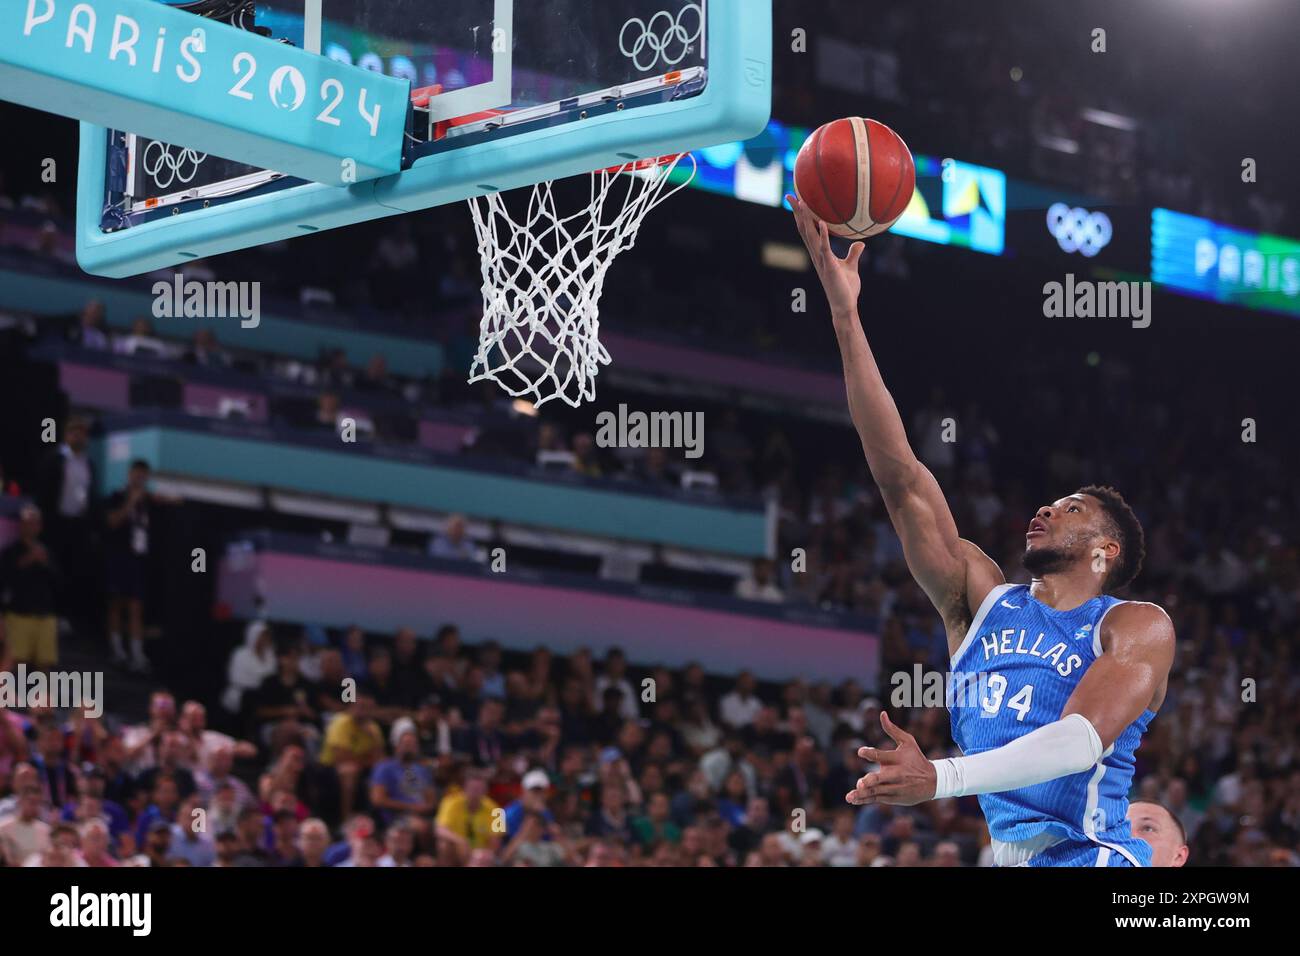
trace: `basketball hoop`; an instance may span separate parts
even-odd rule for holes
[[[610,356],[599,340],[598,307],[607,270],[621,252],[632,247],[648,212],[691,182],[697,166],[691,154],[676,154],[598,170],[590,175],[590,199],[585,207],[566,215],[558,210],[551,180],[534,185],[522,218],[514,218],[500,192],[469,200],[482,263],[484,309],[479,344],[469,382],[494,381],[512,396],[528,398],[537,406],[557,397],[575,408],[595,398],[595,380],[601,365],[610,364]],[[690,176],[670,187],[670,176],[684,156],[690,157]]]

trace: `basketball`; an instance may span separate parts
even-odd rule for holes
[[[817,216],[828,224],[831,233],[840,237],[857,239],[868,238],[888,230],[902,214],[911,200],[915,185],[915,167],[909,148],[891,128],[875,120],[852,117],[833,121],[817,128],[801,147],[796,160],[794,178],[796,194]]]

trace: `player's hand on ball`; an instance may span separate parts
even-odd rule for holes
[[[892,751],[863,746],[858,751],[858,755],[868,761],[880,764],[880,769],[869,773],[859,779],[855,789],[846,794],[846,802],[859,806],[876,803],[909,806],[932,799],[936,791],[937,777],[934,767],[921,751],[914,737],[892,723],[885,711],[881,712],[881,726],[897,745]]]
[[[814,266],[826,292],[833,316],[837,318],[854,314],[861,291],[861,279],[859,273],[859,262],[865,247],[863,241],[854,242],[844,259],[839,258],[831,248],[827,224],[816,216],[796,195],[786,195],[792,208],[800,234],[808,249]]]

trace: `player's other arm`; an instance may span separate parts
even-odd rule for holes
[[[976,755],[933,761],[926,760],[912,736],[894,726],[882,712],[882,725],[898,746],[892,752],[863,747],[858,755],[881,764],[881,769],[865,775],[845,798],[853,804],[879,803],[911,805],[931,799],[1018,789],[1088,770],[1097,763],[1125,729],[1163,695],[1174,654],[1173,624],[1163,610],[1154,604],[1133,602],[1119,605],[1107,615],[1100,638],[1104,653],[1090,666],[1062,710],[1062,717],[1005,745]]]
[[[884,382],[865,335],[856,308],[862,285],[858,269],[864,243],[854,243],[845,259],[838,258],[831,249],[826,224],[815,217],[797,197],[789,196],[796,222],[826,292],[843,361],[849,409],[871,472],[904,548],[908,568],[947,622],[952,612],[973,613],[990,589],[1003,581],[1000,570],[973,545],[960,539],[950,510],[936,480],[911,449],[898,409]]]

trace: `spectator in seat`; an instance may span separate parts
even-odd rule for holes
[[[453,737],[455,752],[468,756],[475,765],[482,767],[495,766],[512,743],[501,728],[504,712],[503,702],[489,698],[481,703],[475,723]]]
[[[98,819],[91,819],[80,824],[80,854],[86,866],[97,868],[110,868],[118,866],[118,861],[109,853],[110,833],[107,824]]]
[[[348,676],[360,682],[368,678],[368,653],[365,632],[359,627],[354,625],[349,627],[345,634],[341,651],[345,671]]]
[[[461,866],[468,864],[472,851],[482,849],[495,850],[500,842],[500,834],[492,827],[498,805],[487,795],[488,777],[486,771],[470,768],[465,771],[463,787],[454,787],[441,799],[436,818],[436,830],[440,865]]]
[[[434,759],[452,754],[452,723],[445,714],[441,696],[435,693],[426,696],[419,704],[414,716],[421,754],[427,759]]]
[[[412,867],[415,844],[415,829],[405,820],[397,820],[385,831],[384,844],[385,852],[375,864],[380,867]]]
[[[555,817],[547,807],[547,795],[550,788],[550,780],[545,770],[533,769],[524,774],[521,784],[522,792],[520,797],[506,806],[504,816],[507,839],[513,839],[517,834],[526,813],[539,814],[547,825],[555,822]]]
[[[16,811],[11,815],[0,820],[0,862],[9,867],[19,867],[32,855],[43,853],[50,848],[51,836],[51,826],[42,818],[45,803],[41,788],[35,784],[26,786],[19,794]]]
[[[375,354],[369,360],[362,375],[357,381],[355,387],[360,390],[367,391],[392,391],[394,387],[393,381],[388,369],[387,360],[383,354]]]
[[[632,844],[635,835],[627,808],[628,804],[627,788],[617,779],[612,779],[600,787],[599,803],[587,822],[586,831],[588,836],[604,839],[613,839],[624,845]]]
[[[742,822],[729,833],[728,843],[739,859],[746,859],[751,852],[757,851],[764,837],[770,833],[772,828],[769,803],[766,797],[756,796],[749,800],[746,813]]]
[[[20,509],[18,539],[0,553],[0,604],[5,610],[4,621],[8,652],[16,662],[42,669],[52,669],[58,662],[57,594],[62,581],[60,570],[53,556],[42,540],[43,522],[41,510],[33,504]]]
[[[119,354],[130,355],[144,355],[164,359],[172,358],[172,351],[166,343],[157,337],[151,324],[146,318],[138,318],[133,321],[129,335],[115,337],[113,351]]]
[[[189,769],[193,762],[193,754],[188,738],[178,731],[171,731],[163,735],[158,752],[157,766],[144,771],[138,778],[140,785],[151,791],[157,778],[166,774],[175,780],[181,798],[187,798],[198,789],[193,772]]]
[[[824,839],[822,846],[822,859],[825,864],[832,867],[852,867],[857,865],[858,847],[859,842],[854,832],[854,813],[850,808],[845,807],[835,811],[833,819],[832,830]]]
[[[603,476],[603,471],[599,459],[593,436],[585,431],[572,436],[571,449],[574,455],[573,468],[577,473],[592,478],[599,478]]]
[[[508,865],[549,867],[566,865],[571,857],[571,848],[553,822],[548,822],[542,814],[534,811],[526,811],[522,818],[516,834],[502,851],[502,861]]]
[[[231,359],[229,353],[221,347],[211,329],[204,328],[195,331],[191,344],[183,355],[184,362],[203,367],[225,368],[231,366]]]
[[[239,842],[239,849],[233,865],[247,867],[264,867],[272,864],[273,859],[267,847],[266,819],[260,809],[249,807],[240,812],[235,832]]]
[[[133,774],[139,774],[158,766],[165,735],[177,729],[177,715],[174,695],[166,691],[157,691],[150,696],[148,718],[145,723],[127,726],[123,731],[122,741],[127,769]]]
[[[23,864],[26,867],[63,868],[88,866],[79,853],[79,835],[76,827],[67,823],[58,823],[51,828],[49,846],[42,852],[30,856]]]
[[[341,413],[341,403],[338,395],[332,392],[324,392],[317,397],[315,416],[315,423],[319,428],[333,432],[338,430]]]
[[[432,557],[449,560],[478,561],[478,552],[473,542],[466,534],[466,519],[461,514],[450,514],[442,531],[432,537],[429,548],[429,553]]]
[[[341,652],[333,648],[325,648],[318,654],[319,672],[319,679],[316,683],[317,692],[314,701],[317,710],[328,721],[328,715],[340,712],[347,706],[342,700],[341,691],[348,676]]]
[[[625,655],[621,649],[614,647],[607,651],[604,661],[601,675],[595,679],[593,690],[593,706],[599,707],[603,704],[606,689],[614,688],[620,693],[619,713],[624,720],[637,720],[640,715],[636,694],[631,683],[626,678],[627,663]]]
[[[61,724],[51,716],[38,718],[34,728],[36,743],[31,761],[38,773],[44,794],[54,807],[61,807],[76,794],[76,777],[74,769],[67,757],[65,736]]]
[[[232,653],[227,670],[227,686],[222,696],[222,705],[230,714],[240,714],[246,696],[251,701],[251,692],[255,692],[265,679],[276,671],[276,661],[272,631],[269,625],[261,621],[253,621],[246,627],[243,645]]]
[[[191,770],[208,770],[211,756],[219,750],[228,749],[232,751],[235,758],[250,759],[257,755],[256,747],[248,741],[238,741],[226,734],[208,728],[206,707],[197,700],[188,700],[182,706],[178,723],[178,730],[188,741],[192,757]]]
[[[375,702],[371,695],[361,691],[351,706],[334,717],[327,729],[319,758],[322,764],[333,769],[339,781],[341,816],[346,819],[351,816],[358,797],[358,787],[384,755],[383,735],[378,723],[373,717]]]
[[[681,840],[682,831],[671,818],[671,804],[668,795],[662,791],[651,795],[648,801],[645,814],[632,819],[632,828],[636,839],[644,848],[649,849],[660,843],[676,844]]]
[[[392,660],[394,681],[403,706],[407,709],[413,709],[434,690],[431,680],[424,666],[423,653],[418,637],[412,628],[402,627],[395,633]]]
[[[200,770],[195,773],[195,780],[198,792],[204,805],[208,805],[222,787],[229,786],[233,792],[237,804],[241,807],[254,804],[254,796],[248,785],[241,779],[233,775],[232,770],[235,757],[235,747],[221,746],[211,752],[206,770]]]
[[[722,723],[729,728],[742,728],[751,723],[764,705],[756,695],[756,680],[749,671],[742,671],[738,678],[734,689],[722,698],[719,708],[719,713]]]
[[[297,843],[298,855],[291,865],[306,868],[322,868],[328,865],[325,861],[326,852],[329,848],[329,830],[324,821],[318,818],[309,818],[299,826]]]
[[[180,805],[179,787],[175,778],[166,772],[157,774],[150,789],[151,802],[141,815],[136,830],[136,843],[141,846],[146,845],[151,826],[158,821],[162,821],[169,825],[176,823]]]
[[[774,564],[766,558],[756,558],[752,563],[749,575],[739,580],[735,587],[735,595],[743,600],[773,603],[781,603],[784,599],[784,592],[775,584]]]
[[[69,332],[69,339],[83,348],[102,351],[110,350],[111,344],[106,324],[106,311],[102,301],[91,299],[84,305],[75,325]]]
[[[277,670],[265,679],[255,693],[255,714],[264,743],[269,742],[271,732],[277,723],[288,723],[304,731],[316,723],[318,716],[312,704],[315,689],[301,674],[298,664],[299,650],[295,642],[286,642],[276,649]]]
[[[436,794],[432,770],[422,762],[419,750],[419,740],[415,722],[409,718],[402,718],[394,723],[390,735],[393,744],[394,756],[377,764],[370,775],[370,806],[379,813],[381,821],[388,824],[405,815],[428,816],[433,814],[437,806]]]
[[[375,701],[374,717],[382,724],[389,725],[408,711],[412,703],[407,701],[402,687],[394,674],[392,654],[386,647],[377,647],[371,653],[368,665],[369,677],[361,685]]]
[[[171,851],[173,856],[195,867],[211,867],[215,861],[216,853],[213,842],[206,834],[206,821],[202,814],[195,812],[203,809],[202,801],[197,795],[193,795],[182,802],[172,829]]]
[[[227,828],[218,832],[214,841],[216,852],[216,860],[213,866],[223,868],[238,866],[237,860],[239,856],[240,848],[239,838],[234,829]]]

